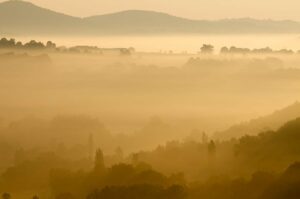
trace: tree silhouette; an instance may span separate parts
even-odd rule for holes
[[[229,53],[229,49],[226,47],[222,47],[220,51],[221,54]]]
[[[95,165],[94,169],[96,173],[103,173],[105,170],[105,166],[103,153],[101,149],[97,149],[95,159]]]
[[[57,48],[56,47],[56,44],[51,41],[48,41],[46,44],[46,48],[53,49]]]
[[[208,54],[212,54],[214,50],[214,46],[213,46],[209,44],[202,44],[204,45],[200,48],[201,52],[201,53]]]
[[[24,43],[24,47],[32,49],[40,49],[45,48],[45,45],[41,42],[36,42],[35,40],[31,40],[31,41],[25,44]]]
[[[123,159],[124,155],[124,153],[121,147],[117,147],[115,150],[115,154],[118,159],[121,160]]]
[[[11,48],[15,47],[15,43],[16,45],[15,40],[16,39],[12,39],[8,40],[7,38],[2,38],[0,41],[0,47],[3,48]]]
[[[2,194],[2,199],[10,199],[11,197],[12,196],[8,193],[6,192]]]
[[[214,155],[216,153],[216,149],[215,142],[212,140],[211,140],[208,145],[208,152],[209,154]]]

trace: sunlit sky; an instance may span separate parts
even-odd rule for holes
[[[34,4],[67,14],[82,17],[107,13],[125,10],[137,9],[142,10],[151,10],[165,12],[173,15],[195,19],[210,19],[233,18],[238,18],[249,17],[263,19],[291,19],[300,21],[300,15],[299,10],[300,4],[300,0],[28,0]],[[1,3],[5,0],[0,0]]]

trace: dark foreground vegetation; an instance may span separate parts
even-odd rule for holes
[[[191,159],[203,158],[200,154],[193,156],[194,152],[185,148],[199,145],[197,149],[206,151],[207,161],[211,163],[202,173],[209,172],[210,176],[204,180],[186,180],[184,172],[169,174],[157,171],[153,167],[150,160],[145,159],[145,152],[133,154],[119,162],[110,166],[106,166],[105,157],[99,148],[96,152],[95,158],[90,158],[77,162],[62,158],[59,153],[53,152],[40,153],[34,158],[26,158],[26,151],[18,151],[15,155],[15,165],[6,169],[1,176],[0,187],[3,199],[9,199],[27,193],[28,197],[39,198],[49,197],[57,199],[78,199],[82,198],[93,199],[164,199],[172,198],[177,199],[194,199],[198,198],[211,199],[230,199],[234,198],[257,199],[295,199],[300,197],[300,163],[296,161],[300,159],[299,138],[300,124],[300,118],[287,123],[277,131],[271,131],[262,133],[257,136],[245,136],[238,140],[222,143],[211,141],[207,142],[205,136],[202,143],[190,142],[183,143],[186,147],[174,145],[148,153],[159,159],[161,155],[171,169],[172,165],[181,164],[176,158],[178,156],[184,159],[181,155],[192,156],[190,160],[187,156],[184,161],[191,161]],[[225,144],[232,145],[234,160],[224,160],[230,165],[215,165],[214,162],[218,162],[222,147]],[[221,174],[219,167],[230,167],[238,171],[239,175],[233,171]],[[243,171],[253,170],[250,175],[242,175]],[[116,153],[122,157],[122,152],[120,148]],[[82,170],[77,167],[90,168]],[[202,167],[200,163],[194,167]],[[162,160],[159,165],[164,166]],[[169,155],[165,156],[167,150]]]

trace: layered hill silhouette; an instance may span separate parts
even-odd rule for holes
[[[235,146],[235,155],[241,160],[243,164],[251,168],[256,168],[255,170],[273,169],[278,170],[286,167],[292,163],[296,160],[299,160],[300,154],[299,144],[300,136],[299,132],[300,128],[300,118],[296,118],[296,119],[289,121],[286,123],[276,131],[269,131],[261,133],[256,136],[243,136],[238,142]]]
[[[43,34],[48,35],[102,35],[107,34],[111,35],[126,34],[181,34],[226,33],[300,33],[300,23],[292,21],[255,20],[250,18],[236,19],[227,19],[214,21],[202,20],[194,20],[186,19],[162,13],[151,11],[132,10],[115,13],[84,18],[74,17],[39,7],[29,2],[17,0],[10,0],[0,4],[0,34],[29,35],[39,35]]]
[[[251,120],[247,122],[245,122],[235,125],[224,131],[217,132],[215,135],[215,138],[224,140],[234,138],[239,138],[245,135],[257,135],[262,132],[271,130],[273,131],[278,129],[287,122],[291,120],[293,120],[300,117],[300,104],[299,102],[295,102],[295,103],[282,109],[278,110],[273,113],[269,115]]]

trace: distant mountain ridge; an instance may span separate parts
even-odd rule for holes
[[[127,34],[131,35],[138,34],[197,34],[214,33],[219,34],[242,33],[300,33],[300,23],[293,21],[288,21],[258,20],[249,18],[239,19],[227,19],[214,21],[202,20],[194,20],[182,18],[159,12],[150,11],[132,10],[124,11],[110,14],[100,15],[83,18],[75,17],[60,13],[40,7],[28,2],[19,0],[10,0],[0,4],[0,34],[13,35],[39,35],[43,34],[48,35],[67,35],[71,34],[76,35],[101,35],[105,34],[114,35]]]

